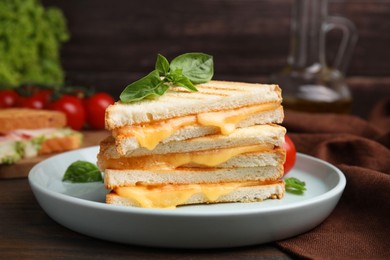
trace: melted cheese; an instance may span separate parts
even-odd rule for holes
[[[215,202],[222,196],[233,192],[240,187],[269,184],[270,182],[252,182],[236,182],[212,184],[192,184],[170,185],[140,185],[115,188],[114,191],[117,195],[131,200],[145,208],[174,208],[178,205],[184,204],[193,196],[200,193],[206,198],[208,202]]]
[[[165,121],[160,121],[156,123],[144,125],[136,125],[123,127],[115,130],[115,135],[134,136],[137,140],[141,147],[148,148],[146,149],[153,150],[160,141],[171,136],[175,132],[182,127],[196,123],[196,116],[187,116],[185,117],[177,118]]]
[[[227,161],[233,157],[240,154],[270,150],[274,148],[273,145],[254,145],[211,150],[200,152],[181,153],[171,154],[160,154],[137,157],[108,158],[102,161],[106,164],[101,167],[113,169],[153,169],[175,169],[181,166],[189,164],[193,164],[211,167],[216,166]]]
[[[210,125],[219,127],[223,135],[227,135],[233,132],[236,128],[237,124],[250,116],[255,114],[261,112],[277,108],[280,104],[271,103],[265,104],[253,106],[250,106],[232,110],[204,113],[199,114],[197,117],[199,124],[204,125]]]
[[[223,135],[227,135],[231,133],[235,130],[238,123],[257,113],[275,109],[280,106],[278,103],[270,103],[268,104],[264,104],[239,108],[231,110],[221,111],[215,112],[201,113],[195,116],[187,116],[148,124],[127,126],[116,129],[113,132],[114,136],[122,135],[123,136],[134,136],[137,140],[141,147],[144,147],[150,150],[153,150],[159,142],[171,136],[177,131],[185,126],[197,124],[205,126],[211,126],[218,127]]]

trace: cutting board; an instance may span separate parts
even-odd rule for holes
[[[24,178],[26,178],[31,168],[36,164],[41,161],[56,154],[49,154],[51,155],[40,156],[32,158],[23,159],[14,164],[10,165],[0,165],[0,179]],[[83,139],[83,143],[82,147],[86,147],[98,145],[100,142],[102,140],[109,135],[109,131],[102,130],[100,131],[82,131],[84,137]]]

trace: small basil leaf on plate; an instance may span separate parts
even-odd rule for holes
[[[78,160],[78,161],[73,162],[67,169],[63,177],[63,181],[66,182],[78,183],[97,182],[102,182],[103,180],[101,173],[97,166],[95,164],[85,161]]]
[[[290,177],[292,178],[284,178],[286,191],[287,192],[300,195],[303,194],[306,189],[305,187],[306,183],[294,177]]]

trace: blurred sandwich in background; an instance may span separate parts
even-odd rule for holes
[[[47,154],[56,153],[79,148],[82,143],[82,134],[66,127],[66,117],[64,113],[58,111],[40,110],[20,108],[0,109],[0,164],[13,164],[24,158],[29,158]]]

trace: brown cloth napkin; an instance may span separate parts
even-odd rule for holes
[[[336,208],[326,220],[311,231],[286,240],[276,242],[277,246],[292,256],[313,259],[390,259],[390,104],[390,99],[386,99],[375,107],[369,121],[348,115],[318,114],[311,114],[287,111],[284,124],[290,136],[296,144],[297,151],[320,158],[337,166],[346,176],[347,184],[344,192]]]

